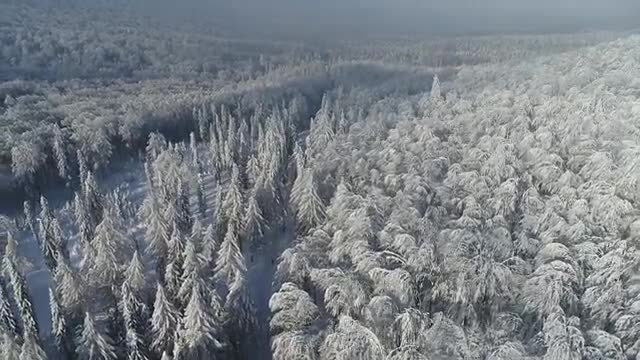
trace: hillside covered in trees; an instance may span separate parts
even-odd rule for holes
[[[68,0],[67,6],[50,7],[9,2],[0,11],[0,199],[0,358],[8,360],[76,359],[81,360],[261,359],[290,360],[632,360],[640,357],[640,35],[613,32],[549,35],[527,35],[318,42],[266,41],[231,36],[224,28],[209,28],[197,23],[171,26],[132,11],[86,6]]]

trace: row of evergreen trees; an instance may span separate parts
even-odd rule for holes
[[[191,134],[189,143],[169,143],[161,134],[150,135],[145,156],[146,195],[138,208],[132,202],[131,197],[119,188],[110,192],[101,190],[93,174],[83,160],[78,165],[79,188],[66,208],[71,212],[55,212],[42,196],[37,208],[25,201],[24,225],[38,242],[44,262],[51,275],[50,289],[51,339],[38,337],[46,331],[39,327],[20,266],[27,261],[18,254],[16,242],[10,237],[5,251],[0,315],[3,336],[3,359],[45,359],[47,353],[66,359],[249,359],[256,355],[251,345],[261,332],[255,302],[248,281],[248,260],[268,245],[265,235],[269,228],[280,229],[288,223],[289,191],[294,188],[292,199],[302,226],[312,225],[317,217],[317,202],[306,204],[310,196],[317,201],[312,175],[304,170],[302,149],[296,144],[297,126],[304,126],[299,117],[307,111],[305,103],[296,97],[290,105],[242,119],[227,108],[194,108],[194,116],[198,121],[198,131]]]

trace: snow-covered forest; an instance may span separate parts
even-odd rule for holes
[[[81,360],[263,360],[640,360],[640,35],[617,31],[565,34],[480,36],[318,41],[251,40],[199,22],[172,24],[128,10],[63,1],[64,6],[47,7],[31,1],[0,4],[0,360],[76,359]]]

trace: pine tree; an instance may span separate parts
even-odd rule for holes
[[[161,208],[160,204],[156,196],[155,192],[149,192],[144,202],[142,215],[145,228],[145,239],[147,243],[148,252],[152,254],[156,263],[156,272],[162,281],[163,280],[166,264],[169,238],[170,234],[170,225],[166,223]]]
[[[7,231],[7,241],[5,245],[4,253],[4,257],[16,262],[16,263],[19,261],[17,251],[17,243],[11,232]]]
[[[178,293],[178,299],[182,305],[186,305],[188,302],[188,295],[190,297],[191,287],[195,281],[199,281],[201,279],[203,266],[205,260],[201,251],[202,247],[203,235],[202,225],[200,221],[195,219],[191,235],[186,243],[182,257],[183,259],[181,275],[181,284]]]
[[[130,241],[127,235],[122,221],[113,209],[109,209],[104,215],[100,224],[96,227],[95,236],[91,243],[92,251],[90,262],[89,277],[98,287],[102,287],[109,288],[120,281],[120,277],[122,274],[122,267],[124,260],[131,251]]]
[[[147,159],[148,161],[152,161],[156,159],[162,151],[166,150],[167,146],[167,142],[163,135],[155,132],[149,135],[149,139],[147,143],[146,149]]]
[[[252,334],[255,334],[257,325],[256,318],[256,309],[250,294],[246,278],[245,268],[237,272],[234,280],[229,289],[229,293],[225,303],[226,327],[229,338],[238,359],[248,359],[248,354],[247,350],[250,345],[246,340],[251,339],[253,343],[256,339],[252,339]]]
[[[323,203],[317,192],[316,184],[315,183],[312,169],[305,169],[302,174],[299,174],[294,185],[291,196],[291,201],[296,214],[299,226],[301,230],[306,231],[321,223],[325,216],[325,208]]]
[[[243,233],[244,243],[248,244],[253,247],[258,246],[258,241],[264,234],[265,221],[262,215],[262,211],[258,203],[256,191],[249,197],[247,206],[244,215],[243,223],[244,225]]]
[[[39,244],[40,241],[38,232],[36,228],[36,222],[34,218],[35,213],[30,200],[25,200],[23,203],[23,211],[25,219],[25,222],[31,232]]]
[[[213,225],[209,225],[205,230],[202,242],[202,249],[203,268],[206,270],[211,269],[212,271],[215,266],[216,253],[218,252],[219,242]]]
[[[136,250],[133,255],[129,264],[125,272],[125,282],[131,290],[134,295],[138,296],[142,296],[145,292],[146,287],[145,270],[144,264],[137,250]]]
[[[432,86],[430,94],[430,97],[433,102],[439,102],[443,100],[440,84],[440,82],[437,74],[435,74],[433,79]]]
[[[239,244],[239,240],[234,229],[229,227],[217,255],[216,262],[214,279],[217,281],[222,282],[229,285],[233,280],[237,272],[244,267],[244,259]]]
[[[179,314],[165,294],[165,291],[162,284],[158,283],[154,304],[154,309],[151,318],[151,336],[152,340],[151,347],[156,354],[159,355],[164,352],[171,353],[174,341],[174,329],[178,327]]]
[[[189,145],[190,147],[191,157],[193,170],[197,173],[200,173],[202,170],[199,158],[197,143],[195,133],[191,132],[189,137],[190,141]]]
[[[28,336],[37,336],[38,332],[38,325],[34,313],[32,302],[27,290],[26,283],[23,276],[17,271],[15,261],[5,256],[4,263],[4,270],[10,280],[10,282],[13,292],[13,297],[20,316],[23,333],[23,337]]]
[[[145,343],[143,336],[144,312],[144,305],[139,296],[133,291],[132,284],[126,279],[121,288],[121,293],[120,306],[124,323],[126,351],[128,360],[147,360],[148,358]]]
[[[4,284],[0,284],[0,333],[10,334],[12,338],[13,337],[18,336],[19,332],[15,318],[11,308],[11,305],[9,301],[9,297],[5,289]]]
[[[94,235],[95,225],[91,222],[93,221],[89,214],[82,196],[80,193],[76,193],[74,197],[73,204],[75,222],[78,228],[78,232],[80,237],[80,243],[84,252],[88,251],[90,242]]]
[[[78,274],[67,264],[66,260],[62,259],[58,263],[54,278],[56,286],[56,293],[58,296],[58,300],[63,309],[67,312],[74,313],[84,304],[84,286]]]
[[[103,208],[102,207],[102,195],[99,193],[97,184],[93,175],[92,172],[89,171],[86,176],[81,186],[82,196],[87,214],[90,221],[91,226],[95,226],[101,221],[102,217]]]
[[[47,220],[47,224],[45,228],[45,221],[39,221],[41,246],[41,250],[47,266],[53,272],[57,266],[57,257],[63,248],[62,230],[56,218],[54,217]]]
[[[89,170],[87,163],[86,157],[80,148],[78,148],[76,152],[76,156],[78,164],[79,178],[79,182],[81,185],[84,183],[88,176]]]
[[[5,332],[2,339],[2,345],[0,348],[0,357],[4,360],[20,360],[20,356],[21,350],[19,345],[18,345],[14,336],[10,334]]]
[[[178,228],[174,228],[169,244],[168,262],[166,267],[164,276],[165,284],[168,294],[172,297],[176,296],[180,287],[180,283],[182,275],[182,269],[184,261],[184,253],[186,246],[186,242],[184,237]]]
[[[72,331],[70,331],[64,313],[53,288],[49,288],[49,301],[52,324],[52,336],[53,334],[56,348],[60,354],[66,358],[71,359],[75,351],[73,348]]]
[[[94,320],[88,312],[85,315],[81,334],[78,343],[77,352],[80,359],[95,360],[115,360],[117,357],[112,341],[107,335],[98,329]]]
[[[21,350],[19,358],[21,360],[46,360],[47,356],[43,349],[39,345],[36,338],[34,336],[30,335],[24,339]]]
[[[197,182],[196,187],[196,192],[197,206],[199,214],[203,219],[206,215],[206,212],[208,207],[206,199],[205,190],[204,180],[201,173],[198,171],[196,179]]]
[[[53,151],[59,176],[66,181],[70,179],[70,174],[68,164],[66,149],[66,140],[63,133],[59,127],[55,125],[53,133]]]
[[[231,177],[231,182],[223,203],[224,218],[228,228],[232,228],[237,233],[241,224],[242,216],[244,211],[243,204],[243,197],[240,178],[239,168],[234,164]]]
[[[203,290],[201,285],[198,281],[192,288],[190,299],[181,322],[179,333],[179,338],[187,358],[196,359],[217,359],[216,353],[222,348],[222,342],[219,340],[220,336],[220,328],[218,314],[220,310],[220,305],[215,303],[215,300],[208,303],[202,294]]]

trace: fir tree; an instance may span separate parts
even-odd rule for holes
[[[68,359],[72,359],[75,352],[73,346],[72,331],[70,331],[63,310],[53,289],[49,287],[49,301],[52,324],[52,335],[53,335],[56,348],[61,355]]]
[[[92,251],[90,260],[89,277],[98,287],[102,287],[109,288],[120,281],[120,277],[122,274],[122,266],[125,259],[131,251],[130,241],[127,235],[122,221],[113,209],[109,209],[105,214],[100,224],[96,227],[95,236],[91,243]]]
[[[84,303],[84,287],[81,279],[75,271],[67,264],[66,260],[62,259],[58,263],[54,278],[56,286],[56,293],[58,296],[58,300],[63,309],[68,312],[75,313]]]
[[[440,86],[440,82],[437,74],[435,74],[433,79],[432,86],[430,94],[430,97],[433,102],[439,102],[443,100],[442,94]]]
[[[247,206],[244,214],[243,225],[243,234],[244,242],[255,248],[258,244],[258,240],[263,236],[264,232],[265,221],[262,215],[262,211],[257,199],[257,194],[253,191],[253,195],[249,197]]]
[[[243,202],[243,197],[239,169],[234,163],[231,178],[231,182],[222,206],[224,213],[224,218],[228,228],[232,228],[237,233],[240,229],[242,217],[244,211]]]
[[[84,183],[88,176],[89,170],[87,163],[86,157],[79,147],[76,152],[76,156],[78,164],[79,178],[79,182],[82,186]]]
[[[19,272],[16,267],[14,260],[7,257],[4,258],[4,270],[10,280],[10,282],[13,292],[13,297],[20,316],[23,333],[23,337],[28,336],[37,336],[38,332],[38,325],[34,313],[32,302],[27,290],[26,283],[23,276]]]
[[[20,347],[16,341],[16,338],[12,335],[6,332],[4,332],[2,340],[2,346],[0,349],[0,357],[4,360],[20,360],[20,355],[21,351]]]
[[[36,222],[34,218],[35,213],[32,205],[31,201],[25,200],[23,203],[23,211],[25,219],[25,222],[31,232],[39,244],[40,241],[38,232],[36,228]]]
[[[252,334],[255,334],[257,329],[256,315],[256,309],[250,294],[246,278],[245,268],[236,273],[234,281],[230,286],[228,295],[225,304],[226,325],[227,333],[237,359],[248,359],[249,354],[247,351],[250,345],[247,340],[252,338]]]
[[[148,359],[145,342],[143,335],[144,313],[144,304],[138,295],[133,291],[131,283],[126,279],[121,288],[121,292],[120,306],[124,323],[126,351],[128,360],[144,360]]]
[[[318,225],[325,218],[325,209],[322,201],[318,194],[312,170],[305,169],[297,178],[292,191],[291,199],[298,223],[301,230],[306,231]]]
[[[66,148],[66,140],[63,133],[59,127],[55,126],[53,133],[53,151],[59,176],[66,181],[69,180],[70,176],[67,157]]]
[[[154,257],[156,264],[156,272],[162,281],[165,272],[169,238],[170,234],[170,227],[165,220],[158,200],[154,192],[150,192],[144,202],[142,215],[145,228],[145,239],[147,243],[147,249]]]
[[[228,284],[230,284],[233,280],[237,272],[244,267],[243,255],[239,246],[239,240],[233,228],[229,227],[217,255],[214,278],[218,281]]]
[[[19,332],[15,318],[11,308],[11,304],[9,300],[9,297],[5,289],[4,284],[0,284],[0,332],[8,334],[12,337],[18,336]]]
[[[81,186],[82,197],[87,215],[90,220],[90,226],[95,227],[101,221],[103,209],[102,206],[102,195],[98,192],[98,187],[92,172],[89,171]]]
[[[215,267],[216,255],[218,251],[219,244],[218,239],[213,225],[209,225],[205,230],[202,242],[202,252],[203,268],[206,270],[210,269],[211,271]]]
[[[220,336],[220,326],[217,314],[220,310],[220,305],[215,303],[215,300],[209,302],[205,301],[201,284],[198,281],[192,288],[190,299],[181,322],[179,333],[179,339],[184,350],[184,354],[191,359],[217,359],[216,353],[222,348],[222,342],[219,340]]]
[[[78,228],[78,232],[80,237],[80,241],[83,251],[88,251],[90,242],[94,235],[95,224],[92,223],[92,219],[89,213],[82,196],[80,193],[76,193],[74,197],[73,204],[75,222]]]
[[[165,294],[165,291],[162,284],[158,283],[151,319],[151,336],[152,340],[151,347],[156,354],[159,355],[164,352],[171,353],[174,341],[174,331],[178,325],[179,318],[179,314]]]
[[[46,360],[47,356],[43,349],[39,345],[36,338],[32,335],[28,335],[23,341],[19,358],[21,360]]]
[[[77,352],[80,359],[95,360],[114,360],[117,358],[115,348],[111,339],[103,332],[98,329],[97,325],[91,315],[87,312],[85,315],[81,333],[78,342]]]
[[[184,261],[184,253],[186,246],[186,242],[184,237],[178,228],[174,228],[169,244],[169,250],[168,263],[164,273],[165,284],[167,291],[171,297],[177,296],[178,291],[180,287],[180,283],[182,275],[182,269]]]

